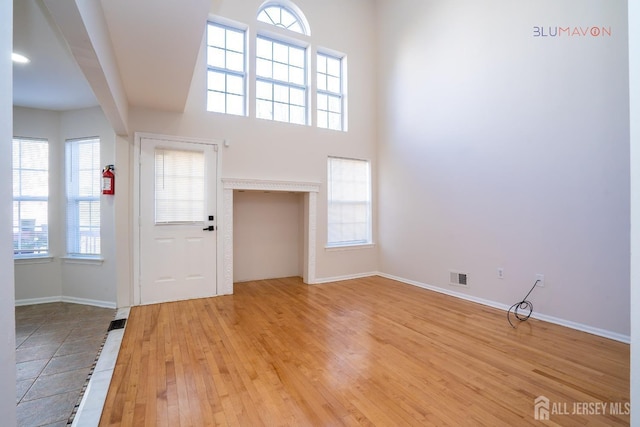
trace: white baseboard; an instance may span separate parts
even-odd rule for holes
[[[64,296],[61,298],[62,302],[79,304],[86,305],[94,306],[104,308],[114,309],[117,308],[115,302],[104,301],[89,299]]]
[[[512,306],[469,295],[459,292],[395,276],[379,272],[376,275],[407,284],[436,292],[502,310],[506,312]],[[610,339],[628,344],[632,341],[630,336],[567,320],[547,315],[534,312],[531,317],[544,321],[573,329]]]
[[[42,304],[57,302],[62,302],[86,305],[95,306],[97,307],[114,309],[117,308],[115,302],[102,301],[89,299],[71,297],[63,296],[58,296],[54,297],[50,297],[38,298],[15,300],[15,306],[20,306]]]
[[[46,297],[40,298],[24,299],[16,300],[15,302],[15,306],[20,306],[31,305],[51,303],[55,302],[59,302],[63,301],[61,296],[57,296],[55,297]]]
[[[357,279],[374,276],[382,274],[375,272],[371,272],[369,273],[363,273],[350,275],[333,277],[327,278],[316,278],[314,282],[309,284],[323,284],[348,280]]]

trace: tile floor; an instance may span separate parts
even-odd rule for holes
[[[16,359],[17,381],[17,408],[18,426],[32,427],[41,426],[66,426],[79,400],[89,374],[104,342],[110,322],[114,319],[116,310],[69,303],[51,303],[16,307]]]

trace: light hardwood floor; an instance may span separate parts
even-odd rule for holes
[[[410,425],[486,425],[491,426],[544,425],[534,419],[534,401],[539,395],[549,398],[552,413],[545,425],[629,425],[629,415],[614,415],[612,409],[629,402],[629,345],[532,319],[511,329],[504,312],[382,278],[375,277],[307,287],[298,277],[235,284],[235,295],[132,308],[100,426],[174,426],[237,425],[245,426]],[[604,415],[590,415],[591,411],[602,406],[582,406],[583,402],[608,403]],[[573,414],[575,409],[587,410],[587,414]]]

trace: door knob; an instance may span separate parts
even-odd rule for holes
[[[215,229],[213,225],[211,225],[202,229],[205,231],[214,231]]]

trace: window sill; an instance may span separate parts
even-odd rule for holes
[[[53,262],[54,257],[50,256],[34,256],[32,257],[20,257],[14,258],[14,264],[18,265],[27,264],[40,264],[49,263]]]
[[[95,265],[102,265],[105,260],[101,257],[91,257],[69,256],[64,256],[66,257],[61,257],[62,261],[66,264],[74,264]]]
[[[368,249],[373,248],[377,245],[374,243],[364,243],[362,244],[339,245],[333,246],[325,246],[325,251],[329,252],[340,251],[348,251],[353,250]]]

